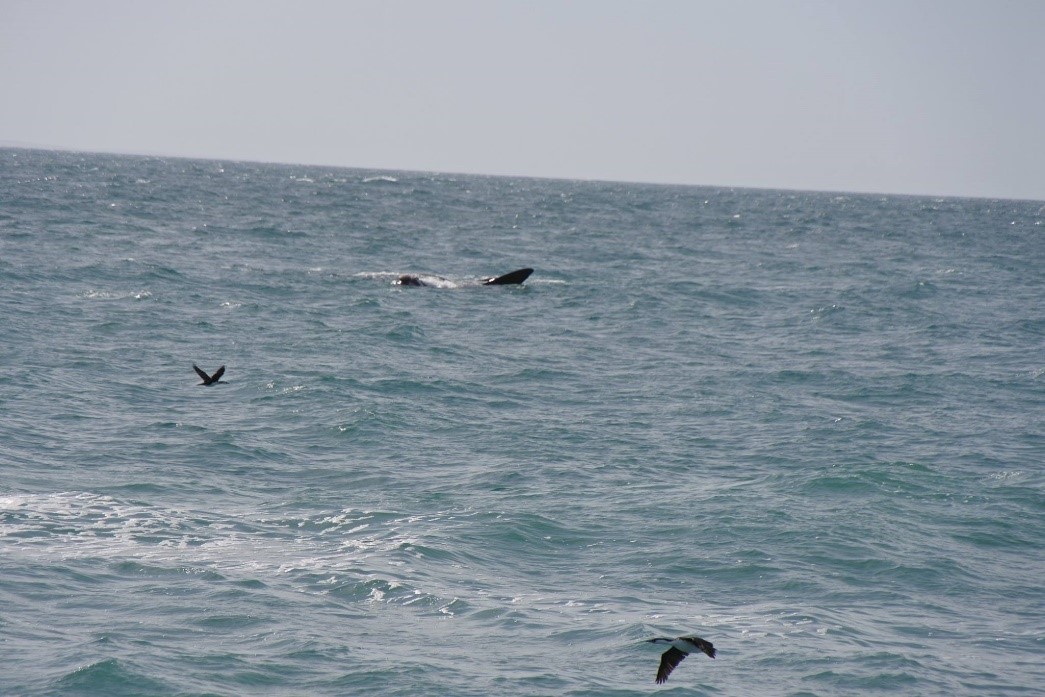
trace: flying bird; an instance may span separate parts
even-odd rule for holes
[[[659,684],[666,682],[670,674],[689,653],[701,651],[711,658],[715,659],[716,651],[712,643],[696,636],[669,638],[660,637],[648,640],[649,643],[665,643],[671,646],[662,655],[655,682]]]
[[[201,369],[195,364],[193,364],[193,368],[202,380],[201,385],[208,386],[225,382],[220,380],[225,371],[225,367],[223,364],[213,375],[209,375]]]

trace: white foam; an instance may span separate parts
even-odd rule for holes
[[[117,300],[130,299],[141,300],[153,297],[150,291],[143,289],[135,291],[121,291],[99,290],[92,289],[82,293],[81,297],[92,300]]]
[[[165,508],[88,492],[69,491],[46,494],[0,494],[0,554],[8,559],[29,561],[39,564],[68,564],[82,560],[92,566],[132,562],[147,567],[177,569],[184,573],[215,573],[226,579],[255,580],[290,586],[295,592],[342,595],[345,588],[366,589],[368,601],[408,606],[422,600],[427,609],[450,605],[454,590],[449,587],[426,588],[433,579],[421,580],[415,567],[424,553],[416,549],[423,541],[412,532],[460,517],[461,513],[415,516],[347,509],[316,516],[259,516],[253,511],[243,513]]]

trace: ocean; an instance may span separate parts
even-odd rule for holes
[[[3,149],[0,158],[0,695],[77,695],[527,695],[1041,695],[1045,685],[1045,202],[760,190],[529,179]],[[713,641],[718,656],[690,655],[662,686],[653,682],[663,648],[646,640],[686,635]],[[536,269],[523,285],[481,286],[478,279],[525,267]],[[200,387],[193,363],[210,373],[225,365],[224,383]],[[425,288],[394,285],[406,273],[421,275]]]

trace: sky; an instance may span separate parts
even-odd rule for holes
[[[162,2],[131,0],[0,0],[0,145],[386,169],[787,189],[1012,198],[1045,200],[1045,0],[329,0],[185,0]]]

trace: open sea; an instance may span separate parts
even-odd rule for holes
[[[0,695],[611,696],[1043,695],[1045,680],[1045,202],[913,197],[522,179],[3,149],[0,166]],[[662,649],[646,638],[695,634],[715,643],[717,658],[691,654],[662,686],[653,683]],[[525,285],[483,287],[476,280],[524,267],[536,269]],[[193,363],[210,372],[227,365],[223,385],[199,386]],[[394,286],[403,273],[420,274],[429,287]]]

